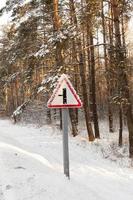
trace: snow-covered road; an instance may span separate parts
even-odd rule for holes
[[[116,199],[123,200],[133,200],[133,191],[132,187],[133,179],[133,169],[131,168],[122,167],[116,163],[103,158],[101,152],[99,152],[99,143],[89,144],[86,140],[79,137],[75,138],[69,137],[70,141],[69,143],[70,149],[70,173],[71,179],[69,180],[63,175],[62,154],[62,137],[60,132],[53,127],[47,126],[41,128],[18,126],[20,125],[13,125],[9,120],[0,120],[0,170],[1,174],[0,179],[0,200],[74,200],[112,200]]]

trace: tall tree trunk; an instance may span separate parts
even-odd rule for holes
[[[118,70],[117,72],[118,74],[118,84],[119,92],[122,98],[127,100],[126,104],[127,110],[126,114],[127,118],[127,123],[129,135],[129,155],[132,159],[133,157],[133,121],[132,106],[130,97],[129,86],[128,80],[126,72],[126,68],[125,57],[123,52],[123,48],[121,42],[120,24],[120,20],[119,22],[120,16],[119,5],[117,1],[118,0],[111,0],[113,12],[114,20],[115,35],[116,47],[116,62]]]
[[[93,116],[94,130],[95,134],[95,138],[100,138],[99,128],[98,119],[97,109],[96,96],[96,85],[95,62],[95,54],[94,49],[93,36],[92,31],[93,33],[93,18],[91,14],[90,13],[89,6],[91,2],[88,0],[86,0],[86,12],[87,10],[86,19],[87,36],[88,54],[88,58],[89,74],[90,82],[89,80],[90,86],[90,103],[91,109]],[[90,49],[89,47],[90,44]]]
[[[111,88],[109,80],[109,73],[110,73],[109,71],[107,57],[107,49],[105,44],[104,46],[104,56],[105,66],[106,74],[107,90],[107,96],[108,100],[107,98],[108,102],[107,101],[108,105],[108,116],[109,126],[109,130],[110,132],[114,132],[113,127],[113,115],[110,102],[110,94]],[[103,37],[103,43],[106,44],[106,32],[105,21],[104,12],[103,7],[104,9],[103,0],[101,0],[102,2],[102,9],[101,7],[102,13],[102,21]]]
[[[53,21],[54,33],[57,34],[58,34],[59,30],[60,32],[61,26],[61,20],[59,14],[59,7],[58,2],[59,4],[58,0],[53,0]],[[63,48],[62,45],[61,41],[57,41],[56,44],[56,58],[55,56],[56,62],[56,67],[57,69],[61,67],[62,65],[63,67],[63,63],[62,48]],[[62,129],[62,114],[60,109],[60,129]]]
[[[61,19],[59,15],[59,8],[58,4],[59,4],[58,0],[53,0],[54,14],[53,18],[54,22],[54,29],[55,33],[57,33],[58,35],[58,33],[61,29]],[[56,44],[56,62],[57,68],[61,68],[59,67],[63,66],[63,57],[62,55],[63,45],[61,41],[57,41]],[[70,118],[72,125],[72,131],[73,135],[77,135],[77,124],[75,120],[75,115],[71,114],[71,110],[69,113],[70,113]],[[61,109],[60,112],[60,129],[62,129],[62,118]]]
[[[119,145],[121,148],[123,140],[122,136],[123,128],[123,122],[122,111],[122,107],[120,104],[119,113],[119,125],[120,123],[119,132]]]
[[[89,140],[89,141],[93,141],[94,140],[94,136],[92,128],[90,116],[90,112],[88,100],[87,88],[86,83],[85,73],[85,69],[83,60],[83,56],[81,52],[80,54],[80,73],[82,86],[83,96],[83,101],[84,107],[85,117],[87,129]]]
[[[93,36],[91,32],[90,35],[90,42],[91,48],[90,46],[91,62],[91,76],[92,84],[91,82],[92,92],[92,104],[93,118],[94,126],[95,134],[95,138],[100,138],[99,128],[98,119],[97,109],[96,96],[96,82],[95,78],[96,80],[95,73],[95,64],[94,49]]]
[[[84,64],[82,49],[82,47],[81,38],[80,38],[76,41],[77,43],[80,51],[79,53],[79,57],[80,61],[79,66],[80,70],[80,74],[82,87],[83,101],[85,116],[86,124],[88,135],[89,141],[93,141],[94,140],[94,136],[92,127],[90,117],[90,112],[89,107],[88,96],[86,82],[86,74],[85,76],[86,70]],[[75,10],[74,1],[72,0],[70,2],[70,7],[72,14],[73,18],[73,22],[74,24],[77,28],[77,33],[78,31],[78,24],[76,15]]]

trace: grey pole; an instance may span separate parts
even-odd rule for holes
[[[64,170],[64,174],[69,178],[70,178],[69,167],[69,153],[68,138],[68,113],[69,115],[68,110],[68,108],[63,108],[62,110],[62,114],[63,130],[63,154]]]

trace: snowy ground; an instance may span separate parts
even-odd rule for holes
[[[42,128],[28,127],[13,125],[10,121],[4,120],[0,120],[0,170],[1,174],[0,179],[0,200],[76,200],[113,200],[117,199],[122,200],[133,200],[133,168],[130,167],[130,162],[127,156],[126,147],[124,147],[120,150],[116,149],[114,136],[111,137],[107,134],[99,141],[94,142],[93,144],[89,143],[85,138],[79,136],[76,138],[69,137],[70,157],[70,181],[63,175],[62,158],[62,137],[60,132],[53,127],[46,126]],[[102,131],[107,132],[106,127],[102,126]]]

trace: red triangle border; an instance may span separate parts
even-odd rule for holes
[[[50,108],[81,108],[82,107],[82,103],[80,99],[78,97],[75,90],[73,89],[71,85],[67,80],[65,77],[63,80],[62,78],[62,81],[58,83],[57,87],[55,91],[48,102],[47,107]],[[55,97],[56,94],[61,86],[61,85],[64,80],[65,80],[66,83],[74,96],[78,103],[79,104],[74,105],[76,104],[68,104],[56,105],[52,105],[52,102]]]

